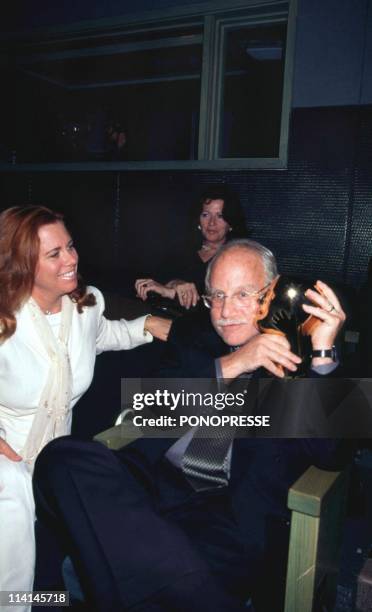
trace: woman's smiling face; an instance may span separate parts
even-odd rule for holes
[[[40,244],[38,262],[36,268],[32,295],[38,302],[38,297],[42,297],[42,301],[54,302],[65,294],[71,293],[77,287],[77,273],[78,255],[73,245],[72,239],[62,221],[41,226],[38,233]]]

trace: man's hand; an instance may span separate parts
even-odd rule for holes
[[[137,293],[137,297],[141,298],[144,302],[147,298],[147,294],[150,292],[155,292],[162,296],[170,299],[174,299],[176,293],[174,289],[158,282],[150,278],[146,278],[144,279],[137,279],[135,283],[135,288]]]
[[[337,335],[344,323],[346,317],[344,312],[337,297],[330,287],[321,281],[317,281],[315,285],[317,291],[309,289],[305,295],[315,304],[312,306],[304,304],[303,308],[305,312],[316,317],[320,322],[318,325],[314,326],[310,333],[313,350],[331,349],[335,342]],[[319,365],[332,363],[331,358],[314,358],[311,365]]]
[[[0,438],[0,454],[2,454],[6,456],[9,460],[14,461],[21,461],[22,457],[15,452],[11,447],[4,439]]]
[[[245,372],[252,372],[260,367],[263,367],[274,375],[280,378],[284,378],[284,368],[293,372],[297,371],[297,365],[301,363],[301,358],[290,351],[290,345],[288,341],[285,337],[280,335],[267,333],[263,334],[258,333],[243,346],[228,355],[222,357],[220,361],[223,377],[225,379],[233,379]]]
[[[169,281],[166,286],[172,289],[174,289],[177,296],[180,304],[188,310],[191,306],[196,306],[196,305],[200,298],[197,290],[195,284],[191,282],[187,282],[180,280]]]

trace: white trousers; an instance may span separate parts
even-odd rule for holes
[[[35,514],[31,475],[23,461],[17,462],[10,461],[4,455],[0,455],[0,591],[26,590],[32,591],[34,575],[35,555],[35,545],[34,528]],[[20,606],[0,606],[1,612],[29,612],[32,607],[28,605]]]

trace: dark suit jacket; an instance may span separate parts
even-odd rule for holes
[[[244,517],[252,514],[252,490],[260,512],[254,520],[260,522],[262,531],[262,517],[268,514],[287,517],[286,501],[289,488],[300,475],[311,465],[326,469],[340,469],[350,458],[350,447],[337,440],[295,437],[288,439],[280,436],[276,438],[238,438],[234,440],[231,470],[231,483],[238,514],[242,514],[242,523],[246,523]],[[173,323],[168,343],[168,352],[160,368],[153,374],[157,377],[201,378],[214,378],[216,373],[215,368],[215,359],[227,353],[228,349],[209,323],[209,315],[199,315],[182,317]],[[151,462],[157,462],[165,453],[175,439],[140,439],[135,445],[142,449]],[[276,400],[282,404],[288,399],[288,394],[282,392],[280,381],[271,378],[269,393],[265,393],[265,400],[263,410],[273,414],[278,407]],[[266,375],[260,370],[255,376]],[[250,521],[253,526],[252,515]]]
[[[233,445],[230,479],[227,493],[238,528],[237,536],[232,533],[231,540],[243,545],[247,556],[241,563],[247,567],[247,589],[256,589],[254,600],[256,610],[280,610],[283,599],[289,534],[289,512],[287,508],[288,489],[311,464],[326,469],[340,469],[350,457],[349,449],[337,440],[305,438],[235,438]],[[178,319],[174,322],[168,344],[168,353],[160,368],[153,374],[157,377],[202,378],[215,378],[215,359],[227,353],[226,346],[210,325],[209,318],[199,314],[196,318],[191,316]],[[125,449],[126,456],[131,453],[135,462],[137,453],[147,458],[149,471],[156,471],[168,448],[174,443],[175,439],[148,439],[142,438]],[[283,394],[273,378],[271,392],[266,399],[274,408],[283,401]],[[228,560],[222,568],[222,575],[237,571],[237,565],[232,566]],[[261,574],[267,576],[262,584],[258,578]],[[213,568],[213,557],[209,562]],[[267,589],[268,579],[271,589]]]
[[[338,469],[348,460],[349,453],[338,440],[293,438],[252,438],[235,438],[233,446],[230,483],[227,491],[239,531],[238,540],[243,543],[251,562],[250,567],[265,569],[265,574],[270,576],[270,594],[267,588],[257,586],[258,592],[254,600],[258,610],[280,610],[283,598],[289,530],[289,512],[287,508],[288,489],[303,472],[312,464],[325,469]],[[210,325],[208,318],[200,314],[196,317],[184,317],[175,321],[170,336],[166,358],[154,375],[158,377],[196,377],[215,378],[215,359],[226,353],[228,349]],[[174,443],[175,439],[146,439],[142,438],[125,449],[126,456],[131,453],[135,462],[137,452],[145,456],[149,463],[149,470],[156,470],[170,445]],[[277,395],[274,380],[269,402],[275,402]],[[261,582],[255,577],[252,582],[258,586]],[[228,561],[222,572],[229,572]]]

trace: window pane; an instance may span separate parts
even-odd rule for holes
[[[279,148],[285,49],[286,26],[282,24],[273,26],[248,27],[227,30],[225,36],[225,65],[223,99],[223,110],[220,140],[220,157],[276,157],[279,153]]]
[[[198,32],[177,32],[177,37],[167,31],[165,39],[153,38],[147,41],[128,41],[141,49],[122,47],[117,51],[107,48],[107,53],[93,51],[93,55],[67,50],[67,56],[53,53],[34,62],[26,62],[18,69],[15,92],[15,115],[17,119],[16,134],[10,148],[16,151],[17,162],[163,160],[180,160],[195,159],[197,154],[197,134],[199,113],[202,52],[201,28]]]

